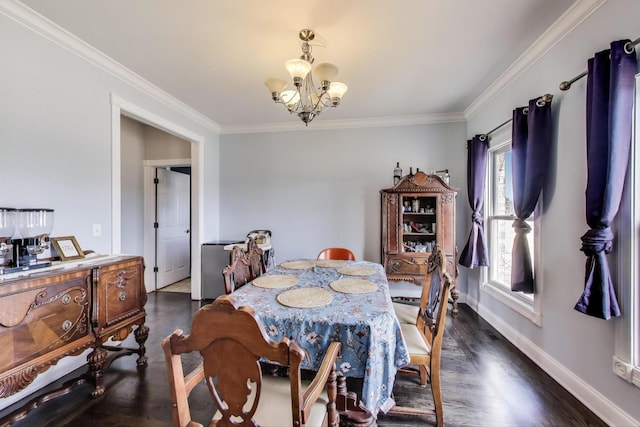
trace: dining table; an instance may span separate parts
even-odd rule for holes
[[[295,259],[280,263],[246,285],[234,291],[231,295],[239,306],[250,306],[261,320],[268,336],[275,341],[287,338],[295,340],[303,349],[307,356],[301,366],[305,369],[318,370],[329,344],[334,341],[341,342],[341,354],[336,368],[346,377],[362,378],[361,399],[368,410],[375,416],[381,411],[385,412],[394,405],[392,391],[397,370],[409,364],[409,353],[401,331],[400,323],[393,309],[387,278],[382,264],[365,261],[347,261]]]

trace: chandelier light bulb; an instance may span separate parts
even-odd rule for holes
[[[269,78],[264,81],[265,86],[269,89],[270,92],[274,93],[279,93],[283,91],[287,84],[284,80],[276,78]]]
[[[294,107],[299,101],[300,100],[300,96],[298,92],[294,90],[287,90],[283,92],[282,92],[280,96],[281,101],[290,109]]]
[[[294,81],[298,79],[301,81],[304,79],[311,70],[312,67],[310,63],[304,60],[300,59],[293,59],[286,62],[285,66]]]
[[[338,73],[338,68],[334,64],[326,63],[320,63],[314,70],[316,75],[320,81],[323,90],[327,90],[330,83],[334,80]]]
[[[276,78],[269,78],[264,81],[265,85],[271,93],[273,101],[278,101],[280,94],[286,86],[286,81]]]
[[[335,103],[336,97],[338,101],[339,102],[348,89],[347,85],[343,83],[339,82],[331,82],[330,86],[328,91],[331,98]]]

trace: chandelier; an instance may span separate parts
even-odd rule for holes
[[[338,68],[334,64],[326,63],[318,64],[312,72],[312,66],[314,59],[311,54],[312,49],[309,43],[316,37],[311,29],[302,29],[299,33],[299,37],[302,41],[301,46],[302,54],[299,59],[292,59],[286,62],[285,66],[291,76],[295,89],[286,89],[287,82],[277,78],[269,78],[264,82],[271,93],[273,101],[284,105],[290,113],[295,114],[307,125],[324,110],[330,107],[337,107],[348,88],[344,83],[333,81],[338,72]],[[312,74],[321,82],[317,88],[314,84]]]

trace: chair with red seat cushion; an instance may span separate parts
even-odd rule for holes
[[[355,255],[349,249],[337,247],[330,247],[332,248],[327,248],[323,250],[318,254],[317,259],[320,260],[350,260],[355,261],[356,259]]]

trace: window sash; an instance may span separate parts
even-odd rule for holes
[[[493,136],[488,153],[488,163],[486,179],[487,184],[485,188],[485,234],[488,238],[489,253],[491,265],[483,270],[482,275],[481,290],[485,292],[539,326],[542,324],[540,312],[541,293],[543,288],[542,279],[538,272],[543,270],[539,260],[538,246],[533,244],[540,239],[540,228],[535,214],[527,220],[532,229],[528,236],[536,280],[536,293],[532,295],[524,294],[520,292],[512,292],[510,288],[510,276],[506,283],[493,279],[495,273],[492,269],[495,252],[495,233],[492,229],[492,223],[499,221],[508,221],[507,227],[511,228],[511,224],[515,218],[512,211],[502,210],[500,215],[495,215],[496,199],[495,195],[498,191],[498,183],[494,178],[496,156],[511,150],[511,129],[508,128]],[[511,178],[511,170],[505,165],[504,178]],[[509,238],[506,244],[512,246],[513,240]],[[509,197],[511,193],[507,191],[505,195]],[[512,249],[508,249],[509,255]]]
[[[618,261],[618,284],[631,284],[631,286],[618,286],[617,293],[622,313],[621,321],[615,322],[615,332],[613,366],[613,370],[617,375],[640,388],[640,340],[638,336],[640,332],[640,279],[640,185],[635,184],[640,178],[640,151],[638,147],[640,143],[640,73],[635,78],[635,91],[633,135],[630,159],[620,211],[618,216],[617,251],[620,255]]]

